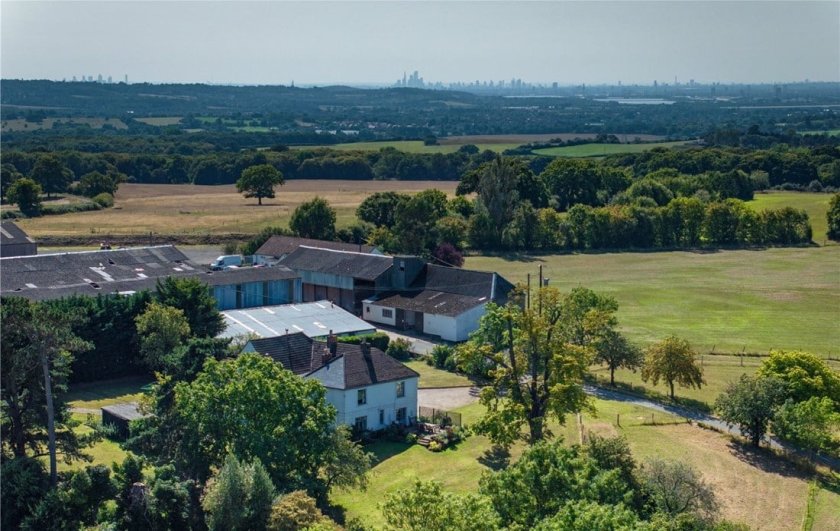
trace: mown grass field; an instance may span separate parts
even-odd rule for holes
[[[576,286],[584,286],[616,298],[619,305],[618,317],[622,328],[631,340],[644,346],[670,335],[685,337],[699,352],[735,353],[743,352],[766,353],[771,349],[803,349],[824,356],[840,357],[840,248],[832,246],[821,248],[781,248],[709,252],[627,253],[500,257],[468,257],[464,267],[498,272],[514,283],[525,282],[527,273],[531,274],[534,287],[540,265],[553,286],[567,292]]]
[[[577,145],[537,149],[532,152],[542,156],[562,157],[600,157],[608,155],[626,153],[636,153],[646,151],[657,147],[670,148],[678,147],[687,143],[683,141],[676,142],[662,142],[638,144],[617,144],[595,143]]]
[[[721,515],[731,520],[743,522],[758,530],[785,530],[798,528],[804,515],[807,499],[809,477],[780,459],[763,453],[754,454],[746,453],[727,436],[682,423],[681,419],[658,413],[654,414],[657,425],[649,425],[651,410],[616,402],[594,400],[597,415],[582,415],[583,429],[604,435],[622,435],[626,437],[637,460],[655,457],[683,460],[696,467],[713,487],[721,504]],[[331,501],[345,510],[347,516],[359,518],[368,525],[378,529],[384,526],[380,506],[388,494],[401,489],[410,488],[416,479],[440,481],[448,492],[476,492],[481,474],[490,473],[493,462],[487,459],[491,445],[485,437],[472,436],[455,448],[439,453],[432,453],[421,447],[389,442],[376,443],[369,447],[378,458],[367,492],[356,490],[332,493]],[[838,517],[830,508],[840,497],[828,490],[820,489],[817,494],[818,505],[813,529],[833,529]],[[554,432],[569,444],[578,443],[580,430],[574,417],[569,417],[565,426],[553,426]],[[459,409],[466,424],[472,422],[482,414],[482,406],[474,404]],[[517,460],[523,449],[522,445],[515,445],[511,452],[511,462]],[[620,415],[621,427],[615,425],[616,414]]]
[[[31,236],[52,235],[138,235],[152,232],[156,234],[210,234],[255,233],[267,226],[287,226],[292,213],[297,206],[317,195],[325,198],[337,212],[337,225],[341,227],[354,223],[356,207],[371,193],[381,191],[417,192],[430,188],[438,188],[453,197],[457,182],[441,181],[345,181],[323,180],[291,180],[276,190],[276,199],[263,199],[263,206],[258,206],[256,200],[237,193],[234,185],[211,186],[177,185],[122,184],[117,192],[115,207],[104,210],[20,220],[21,227]]]
[[[833,194],[785,191],[771,191],[764,193],[756,193],[753,200],[745,204],[757,211],[787,207],[791,207],[805,210],[808,214],[813,231],[813,241],[820,245],[836,245],[836,243],[827,239],[827,214],[829,203]]]

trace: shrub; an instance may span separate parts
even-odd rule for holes
[[[267,528],[272,531],[292,531],[308,527],[324,521],[326,518],[316,505],[315,500],[304,491],[298,490],[276,499],[272,506]]]
[[[105,192],[98,194],[92,198],[92,201],[98,205],[103,208],[108,208],[114,206],[114,197],[110,193]]]
[[[386,352],[389,347],[390,338],[385,332],[375,332],[377,333],[349,336],[344,336],[340,338],[340,342],[351,344],[359,344],[365,339],[372,346]]]
[[[428,450],[434,452],[439,452],[443,450],[444,449],[442,445],[437,441],[434,440],[429,443]]]
[[[399,360],[405,360],[409,359],[411,355],[410,349],[410,344],[407,339],[399,338],[390,342],[387,348],[386,353],[392,357]]]
[[[436,345],[432,350],[430,359],[431,359],[433,365],[438,368],[444,368],[449,360],[453,358],[454,348],[447,345]]]
[[[408,444],[416,444],[418,440],[418,437],[416,433],[408,433],[405,438],[405,442]]]

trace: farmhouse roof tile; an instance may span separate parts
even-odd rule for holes
[[[327,387],[337,389],[349,389],[415,377],[419,377],[419,374],[375,347],[369,347],[369,354],[365,355],[360,345],[337,342],[335,354],[330,353],[328,343],[312,340],[300,332],[271,338],[252,340],[251,344],[257,352],[268,356],[296,374],[303,376],[311,376],[321,381]]]

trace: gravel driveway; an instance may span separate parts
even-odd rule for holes
[[[418,402],[420,406],[432,407],[437,409],[450,410],[473,403],[478,401],[479,388],[475,387],[453,387],[449,388],[418,389]]]

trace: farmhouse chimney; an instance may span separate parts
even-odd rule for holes
[[[331,356],[335,356],[337,348],[337,338],[331,329],[327,339],[327,345]]]
[[[366,360],[370,360],[370,346],[366,339],[360,343],[360,348],[364,357]]]

